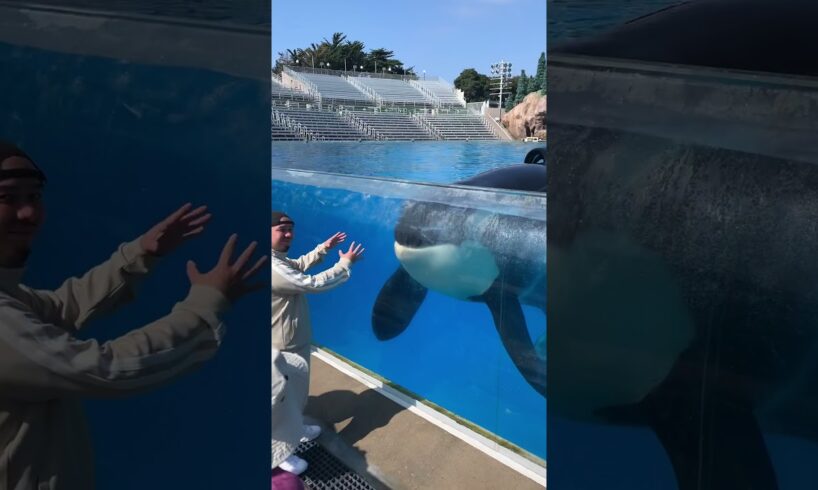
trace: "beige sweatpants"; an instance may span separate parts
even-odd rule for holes
[[[300,348],[289,350],[291,349],[285,349],[285,351],[295,353],[307,361],[307,375],[303,382],[299,382],[293,388],[293,392],[301,401],[302,415],[308,401],[309,396],[310,376],[311,359],[310,352],[311,345],[307,345]]]

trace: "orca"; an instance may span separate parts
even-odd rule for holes
[[[818,43],[818,32],[813,27],[818,14],[818,4],[811,0],[691,0],[680,1],[665,8],[631,20],[606,32],[591,37],[558,41],[550,50],[548,54],[571,54],[607,58],[616,58],[691,66],[814,76],[818,75],[818,61],[810,48]],[[555,5],[552,15],[559,19],[559,6]],[[558,26],[554,26],[553,36],[559,37]]]
[[[550,84],[548,205],[549,415],[615,425],[649,427],[661,442],[673,468],[679,489],[777,489],[778,482],[763,434],[774,430],[818,441],[818,261],[818,162],[799,161],[640,134],[619,129],[559,123],[562,116],[578,109],[560,102],[560,87]],[[548,53],[675,64],[692,71],[704,67],[790,75],[796,80],[818,75],[818,63],[808,47],[815,45],[818,4],[809,1],[705,0],[682,3],[632,21],[601,36],[557,45]],[[603,94],[607,87],[601,81],[595,88]]]
[[[545,311],[545,296],[546,236],[545,221],[438,203],[411,201],[405,204],[395,229],[395,254],[401,264],[379,291],[372,313],[372,325],[375,336],[380,340],[389,340],[399,335],[408,327],[430,289],[460,300],[482,302],[486,305],[505,349],[518,370],[530,385],[544,397],[546,389],[545,359],[538,352],[543,352],[544,334],[535,347],[529,334],[521,305],[529,305]],[[488,171],[456,183],[463,186],[536,192],[545,192],[546,165],[520,164]]]

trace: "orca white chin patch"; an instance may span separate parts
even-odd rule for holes
[[[466,241],[460,245],[448,244],[417,248],[403,246],[395,242],[395,254],[403,267],[411,277],[427,288],[462,300],[483,294],[493,283],[500,273],[492,252],[481,244],[473,241]]]

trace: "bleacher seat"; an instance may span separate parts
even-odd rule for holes
[[[331,141],[371,139],[368,135],[349,124],[346,120],[334,112],[326,111],[285,108],[278,107],[273,110],[277,112],[276,116],[282,120],[297,124],[306,130],[314,140],[324,140]]]
[[[314,103],[314,99],[308,94],[291,89],[282,85],[273,78],[272,83],[271,95],[272,105],[276,106],[295,107],[304,107],[310,103]]]
[[[416,80],[411,83],[421,89],[426,91],[431,94],[432,98],[438,100],[442,107],[451,107],[458,106],[463,107],[463,103],[455,94],[454,87],[445,82],[438,80]]]
[[[320,94],[324,104],[333,105],[358,106],[369,106],[373,105],[373,101],[365,94],[348,82],[343,77],[330,75],[305,72],[298,72],[297,76],[314,85]]]
[[[418,124],[416,120],[407,114],[395,112],[352,112],[351,116],[373,131],[377,138],[381,140],[432,140],[436,139],[433,135]]]
[[[373,78],[362,76],[349,78],[354,82],[359,84],[370,91],[382,105],[410,106],[422,108],[434,106],[434,101],[429,98],[419,90],[403,80],[397,79]]]
[[[498,139],[494,133],[488,129],[484,123],[482,116],[462,113],[454,114],[438,114],[432,115],[426,114],[418,116],[427,122],[444,140],[494,140]]]
[[[271,128],[272,138],[273,141],[293,141],[302,140],[303,138],[298,135],[290,129],[280,125],[274,120]]]

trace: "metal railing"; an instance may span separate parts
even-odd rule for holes
[[[497,139],[502,140],[513,140],[513,138],[507,130],[502,126],[501,122],[496,122],[490,114],[487,113],[479,116],[483,122],[484,126],[494,134]]]
[[[424,129],[433,137],[438,140],[442,140],[445,139],[441,133],[421,114],[413,114],[412,117],[418,122],[420,126]]]
[[[364,121],[357,117],[355,115],[352,111],[343,111],[340,115],[361,132],[375,140],[384,140],[385,138],[373,127]]]
[[[274,109],[273,109],[271,117],[272,120],[278,122],[280,126],[282,126],[290,130],[303,139],[308,141],[314,138],[315,135],[301,124],[293,120],[287,116]]]
[[[411,85],[423,93],[426,97],[430,99],[436,107],[442,107],[442,102],[436,94],[435,94],[425,86],[417,81],[413,81],[415,80],[409,82]]]
[[[465,99],[461,99],[460,95],[452,88],[451,96],[457,100],[457,102],[444,101],[440,99],[440,97],[419,81],[410,81],[409,83],[422,92],[431,99],[435,101],[435,105],[442,108],[447,105],[465,107],[466,105]],[[431,80],[449,85],[441,79]],[[423,81],[429,81],[428,79]]]
[[[370,87],[360,83],[354,77],[344,76],[343,78],[354,87],[363,93],[379,106],[382,105],[382,101],[379,95]]]
[[[297,73],[293,70],[288,67],[283,68],[291,77],[296,79],[299,83],[303,84],[306,89],[308,94],[312,96],[315,100],[319,108],[323,107],[322,106],[322,96],[316,84],[302,77]]]

